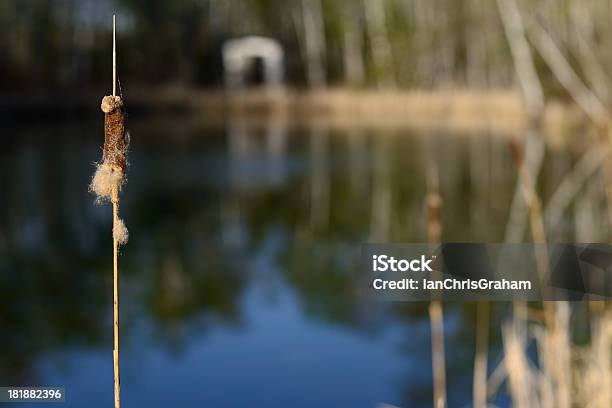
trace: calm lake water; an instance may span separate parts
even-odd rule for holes
[[[403,406],[432,406],[430,335],[425,303],[371,303],[356,294],[354,278],[362,241],[425,242],[425,170],[433,163],[439,167],[445,241],[503,241],[517,173],[508,152],[508,137],[489,132],[420,131],[405,129],[336,130],[315,124],[295,128],[279,120],[252,126],[240,118],[213,129],[204,127],[197,118],[130,122],[131,134],[129,180],[121,200],[121,214],[130,230],[130,242],[120,251],[121,395],[125,407],[205,406],[210,407],[374,407],[381,403]],[[3,141],[0,168],[3,175],[0,223],[0,385],[65,386],[67,402],[62,407],[111,407],[113,402],[111,206],[96,206],[87,186],[101,152],[102,121],[22,126]],[[450,406],[468,406],[471,400],[475,309],[473,304],[450,304],[444,309]],[[547,198],[578,156],[577,150],[547,147],[539,190]],[[494,306],[489,367],[494,368],[500,360],[499,324],[508,306]],[[564,217],[559,238],[575,236],[574,215]],[[508,406],[503,386],[495,403]]]

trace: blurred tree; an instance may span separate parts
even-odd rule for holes
[[[121,78],[150,85],[170,84],[222,86],[220,48],[225,39],[248,35],[262,35],[277,39],[285,47],[287,80],[290,85],[329,86],[333,85],[435,88],[445,87],[496,88],[513,86],[514,82],[512,58],[496,3],[486,0],[383,0],[379,1],[321,0],[312,1],[296,0],[80,0],[24,0],[17,2],[0,2],[0,45],[5,52],[0,62],[0,84],[5,91],[31,89],[46,91],[68,87],[78,88],[99,86],[108,82],[108,65],[110,16],[114,11],[119,17]],[[536,19],[565,54],[575,70],[606,101],[609,97],[610,80],[606,73],[612,62],[608,21],[612,14],[612,8],[607,0],[528,1],[520,0],[517,4],[529,29]],[[540,57],[534,61],[546,93],[565,93]]]

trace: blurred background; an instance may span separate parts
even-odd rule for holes
[[[65,386],[68,407],[101,407],[113,404],[111,206],[95,204],[88,188],[103,142],[102,96],[112,92],[112,15],[117,14],[118,74],[130,131],[128,183],[121,196],[121,212],[130,232],[130,242],[120,250],[121,398],[127,407],[187,406],[429,407],[442,389],[442,406],[610,406],[612,402],[612,316],[605,302],[556,303],[552,310],[543,305],[444,303],[441,314],[445,349],[432,352],[432,308],[425,303],[376,303],[356,293],[356,276],[362,242],[609,242],[611,234],[611,174],[608,138],[612,59],[612,4],[606,0],[363,0],[115,0],[0,1],[0,192],[0,385]],[[433,382],[432,358],[442,354],[445,383]]]

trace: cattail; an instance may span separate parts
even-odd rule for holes
[[[103,151],[102,163],[98,164],[97,168],[91,183],[90,190],[96,194],[98,202],[102,202],[106,200],[113,201],[114,190],[118,194],[125,181],[125,176],[127,167],[125,135],[125,117],[122,98],[118,96],[111,95],[102,97],[101,109],[105,113],[104,128],[104,133],[105,137]]]
[[[128,237],[128,232],[124,222],[119,217],[119,193],[126,180],[127,161],[126,156],[126,143],[125,114],[122,97],[116,95],[116,58],[115,35],[115,16],[113,16],[113,95],[104,96],[101,103],[101,108],[105,115],[104,124],[104,141],[102,162],[98,164],[89,189],[97,196],[97,202],[111,201],[113,208],[113,276],[114,288],[113,292],[114,328],[114,348],[113,352],[114,374],[114,394],[115,408],[120,408],[119,351],[119,320],[118,297],[118,246],[126,244]]]
[[[110,95],[102,98],[101,109],[105,113],[104,128],[105,138],[104,142],[102,163],[98,164],[89,189],[96,194],[98,202],[111,201],[117,208],[119,200],[118,194],[126,180],[126,173],[127,165],[125,136],[126,138],[125,117],[122,98],[118,96]],[[119,219],[113,223],[113,237],[121,246],[127,242],[128,232],[123,221]]]
[[[105,115],[104,128],[105,138],[103,152],[103,161],[120,170],[123,175],[126,170],[125,131],[125,116],[121,97],[112,95],[114,96],[106,96],[102,99],[101,108]]]

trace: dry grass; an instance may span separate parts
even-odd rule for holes
[[[524,408],[532,406],[533,397],[532,394],[533,374],[526,355],[525,334],[519,331],[520,326],[515,324],[508,324],[501,329],[503,334],[504,354],[504,359],[509,385],[510,392],[514,405],[518,408]]]
[[[593,322],[593,334],[589,346],[576,347],[574,353],[574,364],[575,368],[572,379],[576,405],[597,408],[607,408],[612,406],[612,311],[609,310]]]
[[[291,89],[261,90],[248,90],[232,94],[219,90],[196,91],[177,87],[170,87],[153,92],[145,89],[131,91],[134,104],[155,104],[163,111],[165,107],[192,109],[204,116],[208,125],[223,125],[229,117],[240,117],[247,123],[256,125],[264,121],[284,119],[298,125],[317,121],[331,128],[390,128],[451,129],[458,131],[494,130],[499,133],[513,135],[522,134],[529,123],[518,91],[505,89],[481,91],[462,89],[386,91],[370,90],[355,90],[340,88],[306,91]],[[543,116],[543,129],[552,135],[564,134],[559,129],[576,126],[583,120],[583,115],[573,105],[549,102]]]
[[[554,326],[552,329],[535,323],[528,326],[522,326],[515,322],[505,325],[502,331],[504,344],[504,359],[510,394],[515,407],[580,407],[609,408],[612,404],[612,311],[604,312],[597,316],[592,317],[593,335],[588,345],[576,346],[571,343],[570,306],[568,302],[557,302]],[[537,348],[537,361],[530,362],[526,352],[527,341],[534,337]],[[518,327],[529,327],[529,333],[521,333]]]

